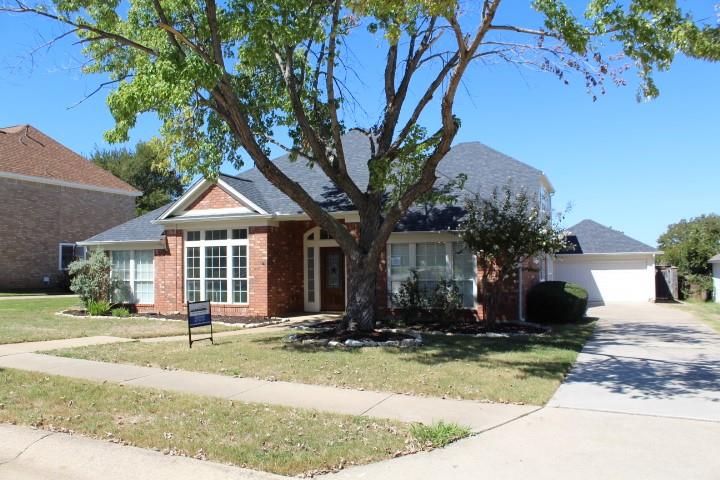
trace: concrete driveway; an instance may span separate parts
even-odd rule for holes
[[[596,331],[586,346],[569,376],[545,408],[445,448],[428,453],[348,469],[329,476],[328,480],[353,479],[391,480],[401,478],[420,480],[442,478],[465,479],[490,478],[496,480],[526,478],[554,480],[581,477],[585,479],[669,479],[685,478],[715,480],[720,478],[720,457],[717,453],[720,440],[720,335],[677,306],[649,304],[599,306],[590,310],[589,315],[600,318]]]
[[[547,406],[716,421],[720,421],[720,335],[679,306],[656,304],[617,304],[589,309],[589,315],[601,318],[593,337],[586,345],[570,375]]]

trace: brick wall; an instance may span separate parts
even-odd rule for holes
[[[192,210],[196,209],[201,210],[225,208],[236,208],[242,206],[239,202],[219,186],[217,185],[212,185],[201,194],[186,210]]]
[[[174,313],[176,312],[185,313],[184,292],[184,238],[182,230],[166,230],[166,250],[155,250],[155,305],[137,305],[137,311],[144,312]],[[269,309],[268,278],[268,236],[270,227],[249,227],[249,256],[248,260],[249,266],[248,278],[249,284],[249,303],[245,305],[233,305],[213,304],[212,309],[213,313],[217,315],[250,316],[264,316],[281,315],[288,313],[277,309]]]
[[[54,283],[62,277],[58,267],[59,243],[76,243],[135,217],[134,197],[39,183],[0,178],[0,203],[2,210],[0,217],[0,245],[3,251],[0,257],[0,289],[35,288],[43,286],[42,278],[49,275]]]

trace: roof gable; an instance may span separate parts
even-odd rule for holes
[[[437,170],[439,181],[456,178],[459,173],[468,174],[463,191],[458,193],[459,198],[476,193],[487,197],[494,189],[510,183],[515,188],[527,190],[531,194],[539,193],[541,186],[552,193],[552,187],[543,172],[515,159],[490,148],[479,142],[469,142],[455,145],[440,163]],[[293,161],[287,154],[272,160],[290,179],[298,182],[319,203],[329,211],[349,211],[356,210],[345,194],[338,189],[325,175],[319,167],[308,168],[307,160],[301,157]],[[242,192],[259,204],[264,203],[268,212],[283,214],[300,214],[304,211],[293,201],[270,183],[257,169],[253,168],[234,177],[230,177],[233,182],[233,187]],[[369,182],[367,162],[371,155],[370,141],[365,134],[356,130],[352,130],[343,135],[343,144],[348,172],[356,184],[363,190]]]
[[[0,129],[0,171],[24,180],[42,179],[71,186],[76,183],[78,187],[87,186],[114,192],[135,195],[141,194],[136,189],[113,175],[109,172],[89,161],[28,124]]]
[[[569,232],[568,241],[575,247],[574,250],[566,250],[560,253],[569,254],[596,254],[619,253],[655,253],[659,250],[630,237],[621,232],[605,226],[592,220],[586,219],[567,229]]]
[[[157,220],[164,220],[169,218],[186,217],[215,217],[225,215],[235,216],[240,215],[264,214],[268,212],[224,180],[226,176],[221,175],[216,183],[206,179],[201,179],[193,185],[164,212]]]

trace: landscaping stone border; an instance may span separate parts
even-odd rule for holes
[[[122,316],[124,317],[108,315],[104,316],[82,315],[67,314],[65,310],[55,313],[56,315],[71,318],[109,320],[125,320],[129,319],[140,320],[147,320],[169,322],[174,322],[187,323],[186,320],[158,317],[150,317],[139,315]],[[270,317],[268,321],[253,323],[233,323],[218,321],[213,321],[213,325],[231,326],[239,329],[256,328],[290,322],[291,318],[279,317]]]
[[[287,343],[297,343],[302,345],[330,347],[335,348],[353,348],[376,347],[391,347],[406,348],[423,346],[422,336],[419,332],[411,331],[387,330],[378,330],[381,332],[385,331],[389,332],[405,334],[412,337],[407,339],[399,340],[390,340],[378,342],[370,339],[364,340],[348,339],[342,342],[326,339],[308,339],[302,340],[300,334],[292,334],[284,338]],[[300,328],[304,330],[314,330],[311,328]],[[328,330],[326,329],[313,329],[317,331]]]

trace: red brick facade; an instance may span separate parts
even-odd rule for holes
[[[213,304],[213,312],[219,315],[264,316],[281,316],[304,311],[303,236],[315,225],[308,221],[286,221],[274,226],[249,227],[248,236],[249,292],[247,305],[235,305]],[[138,311],[153,311],[165,313],[184,311],[184,258],[183,231],[169,229],[166,233],[166,249],[155,251],[155,305],[138,305]],[[385,253],[380,262],[377,285],[377,302],[381,314],[388,314],[387,264]],[[501,319],[516,319],[518,310],[517,291],[507,296],[501,307]],[[523,297],[529,287],[538,281],[538,272],[525,270],[523,276]],[[467,312],[482,319],[482,306]],[[357,224],[347,224],[351,231],[357,231]]]
[[[43,288],[43,277],[48,276],[52,285],[62,282],[63,273],[58,269],[59,243],[76,243],[129,220],[135,216],[135,198],[131,196],[0,177],[0,203],[3,212],[0,216],[0,244],[4,250],[0,260],[0,289]]]
[[[212,185],[199,196],[187,209],[188,211],[197,209],[198,210],[204,210],[226,208],[235,208],[243,206],[234,198],[221,187],[217,185]]]

